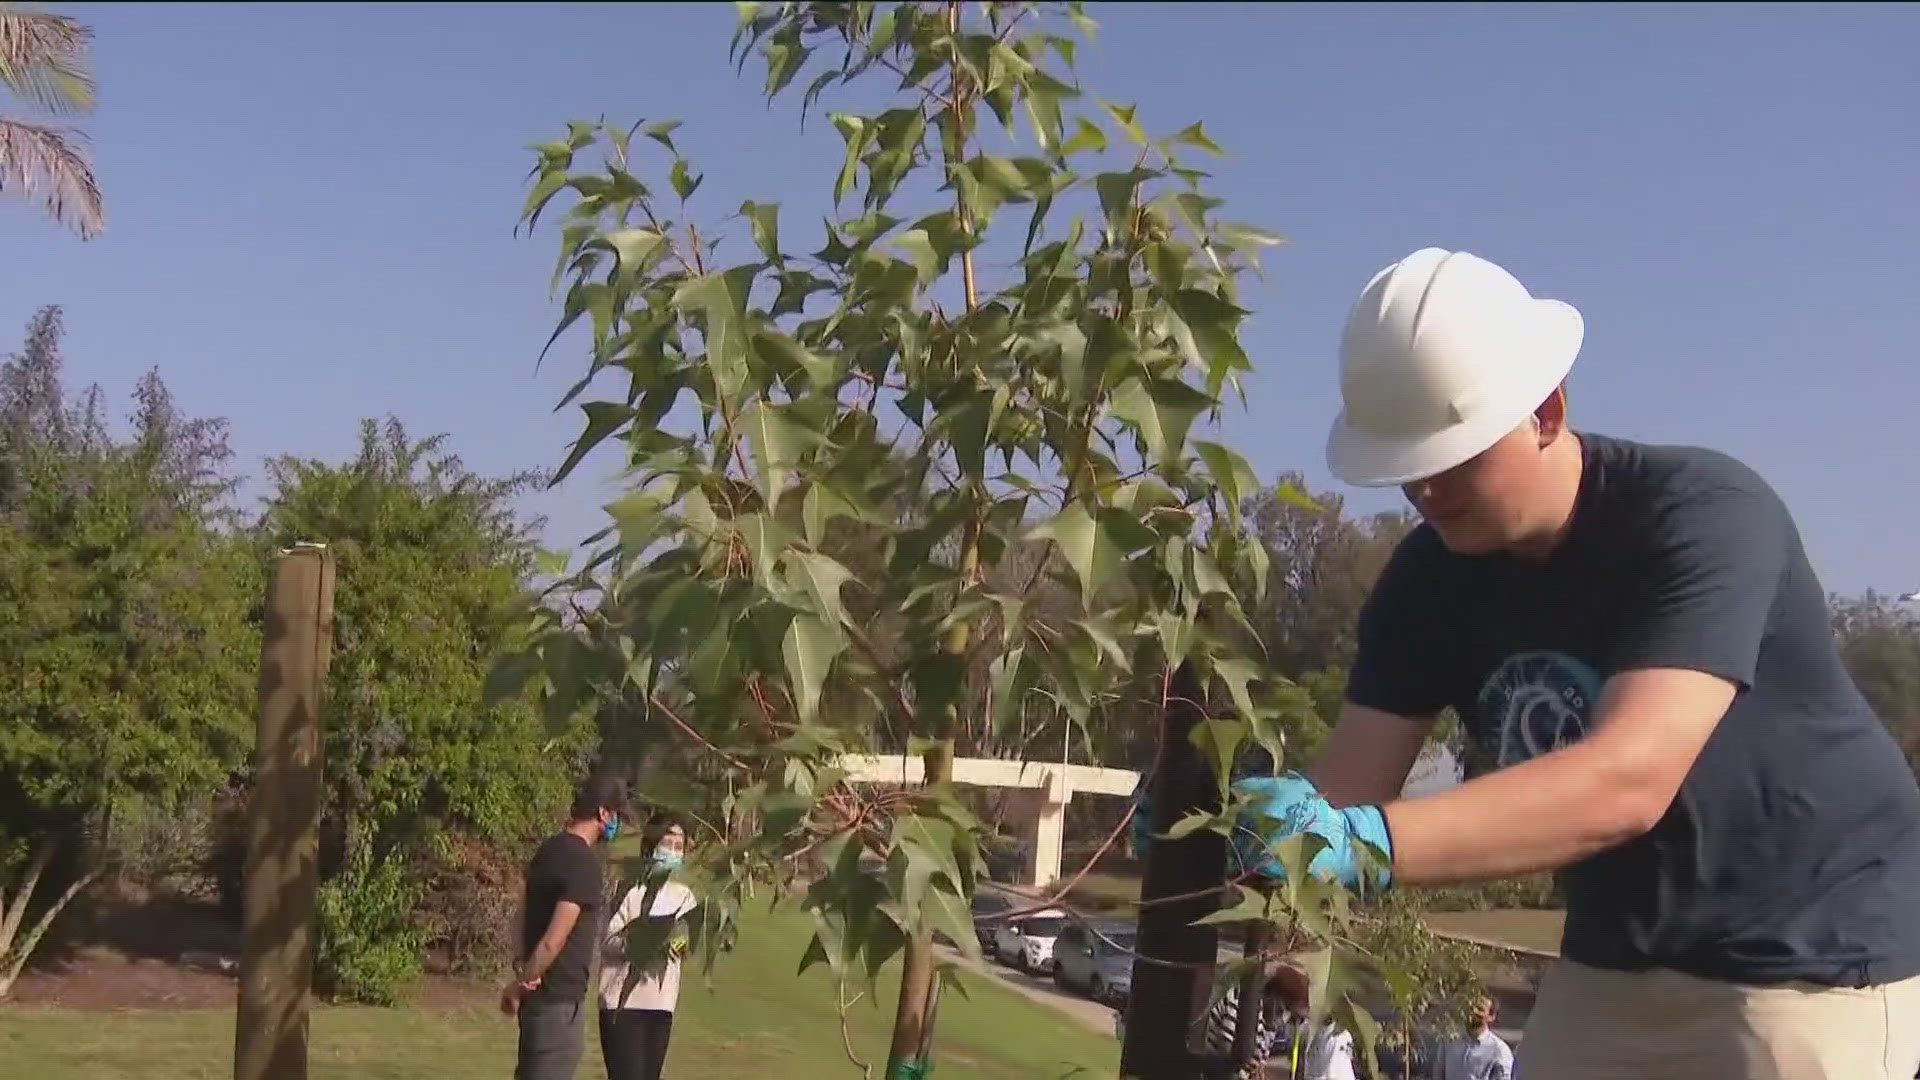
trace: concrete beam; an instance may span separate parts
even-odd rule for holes
[[[1130,770],[1046,762],[967,758],[953,761],[953,782],[974,786],[1033,789],[1038,797],[1034,811],[1032,856],[1025,884],[1043,887],[1059,878],[1063,859],[1065,811],[1075,793],[1131,796],[1138,781],[1138,773]],[[844,755],[838,763],[852,783],[920,784],[924,781],[924,761],[916,755]]]

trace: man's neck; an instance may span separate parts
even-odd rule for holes
[[[1541,511],[1538,528],[1511,548],[1512,554],[1531,559],[1545,559],[1558,549],[1570,530],[1577,505],[1584,472],[1584,454],[1580,440],[1569,428],[1545,450],[1546,464],[1539,501]]]
[[[599,836],[601,829],[597,820],[571,821],[564,831],[576,836],[587,842],[591,846]]]

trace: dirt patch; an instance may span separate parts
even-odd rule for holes
[[[193,964],[125,954],[111,949],[94,947],[71,952],[56,960],[33,965],[16,984],[7,1004],[91,1011],[233,1008],[237,1000],[237,976]],[[481,982],[431,975],[421,978],[408,993],[409,1005],[431,1011],[464,1011],[491,1006],[496,988]]]
[[[237,982],[232,976],[155,958],[136,957],[105,949],[89,948],[28,969],[15,986],[10,1001],[20,1004],[81,1010],[180,1009],[233,1007]]]

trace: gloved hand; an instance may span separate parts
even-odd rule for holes
[[[1243,779],[1232,786],[1235,791],[1252,797],[1252,806],[1243,815],[1232,840],[1242,864],[1268,879],[1284,879],[1285,870],[1268,845],[1303,832],[1311,832],[1327,840],[1327,846],[1314,857],[1309,872],[1336,880],[1349,888],[1357,888],[1361,880],[1361,864],[1356,839],[1370,843],[1386,856],[1387,867],[1373,867],[1369,887],[1382,891],[1391,884],[1391,839],[1381,808],[1370,804],[1335,810],[1308,779],[1295,772],[1284,776]]]

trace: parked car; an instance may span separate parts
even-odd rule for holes
[[[1046,973],[1052,969],[1054,941],[1068,924],[1068,913],[1057,909],[1047,909],[1002,923],[996,931],[993,953],[996,959],[1029,973]]]
[[[1013,909],[1013,901],[1004,894],[979,889],[974,895],[971,904],[974,928],[981,950],[988,955],[995,951],[994,939],[999,928],[1006,921],[995,917]]]
[[[1074,923],[1063,930],[1053,945],[1054,979],[1063,989],[1084,990],[1093,1000],[1116,1007],[1125,1001],[1130,989],[1136,931],[1130,924],[1094,924]]]

